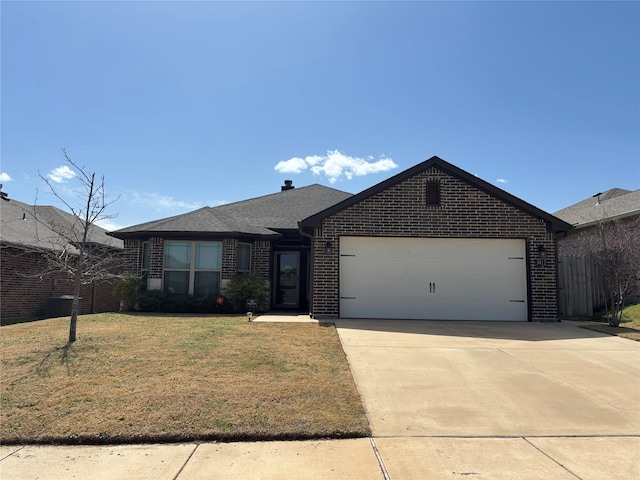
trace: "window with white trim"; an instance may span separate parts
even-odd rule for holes
[[[251,244],[245,243],[238,243],[238,259],[237,272],[250,272],[251,264]]]
[[[220,291],[220,283],[222,256],[222,242],[197,242],[171,241],[165,243],[164,272],[164,292],[171,294],[189,294],[198,297],[204,297],[210,295],[218,295]]]

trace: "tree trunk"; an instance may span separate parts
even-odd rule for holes
[[[69,335],[67,344],[73,344],[76,340],[76,332],[77,320],[80,308],[80,296],[82,280],[82,270],[84,258],[84,246],[80,252],[77,268],[74,281],[74,288],[70,322]]]

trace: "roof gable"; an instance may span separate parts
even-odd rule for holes
[[[301,221],[300,228],[308,230],[316,227],[320,227],[324,219],[383,191],[412,177],[434,167],[462,180],[498,199],[546,222],[554,232],[570,230],[571,226],[562,220],[475,176],[445,161],[437,156],[433,156],[429,159],[406,170],[345,200]]]

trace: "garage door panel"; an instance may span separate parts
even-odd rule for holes
[[[523,240],[485,239],[437,239],[342,237],[340,244],[340,312],[342,317],[365,318],[412,318],[466,320],[513,320],[522,321],[527,319],[525,246]]]
[[[526,304],[518,302],[505,302],[501,300],[477,299],[468,302],[452,301],[448,299],[440,299],[427,302],[423,299],[415,297],[394,298],[390,297],[371,296],[360,299],[369,304],[376,313],[366,318],[403,319],[456,320],[516,321],[522,321],[523,317],[526,318]],[[345,318],[362,318],[357,301],[346,299],[341,300],[342,309],[341,316]]]

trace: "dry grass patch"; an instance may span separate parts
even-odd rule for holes
[[[248,323],[245,317],[150,316],[117,314],[100,314],[79,317],[78,342],[65,349],[68,319],[63,318],[6,326],[1,329],[1,413],[0,438],[3,443],[107,443],[206,440],[239,440],[366,436],[370,433],[365,414],[334,327],[322,327],[315,324],[280,324]]]

